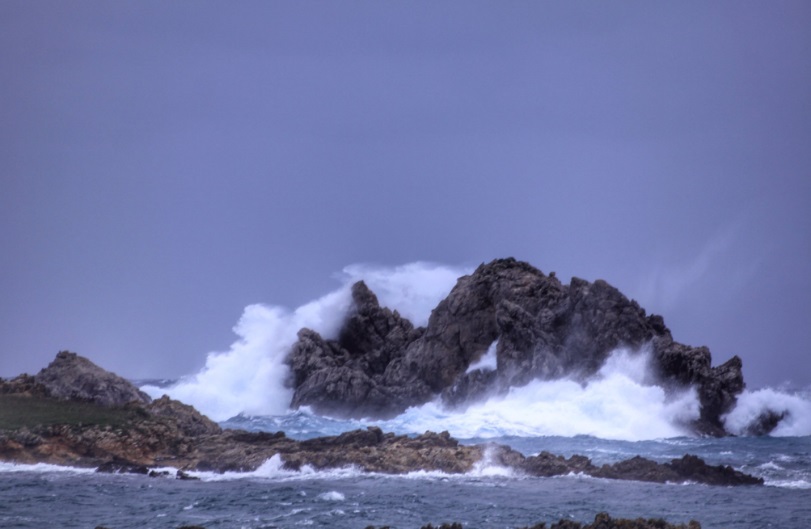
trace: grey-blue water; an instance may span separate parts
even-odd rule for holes
[[[369,525],[415,528],[430,522],[459,521],[467,528],[512,528],[566,518],[587,522],[603,510],[617,517],[660,517],[676,523],[697,519],[704,528],[811,528],[811,437],[744,437],[717,439],[679,438],[654,441],[611,441],[585,436],[568,437],[506,437],[487,440],[508,444],[528,454],[546,450],[566,455],[580,452],[598,463],[611,462],[639,454],[662,462],[688,453],[697,454],[713,464],[727,464],[766,479],[766,487],[715,487],[693,484],[655,484],[613,481],[576,476],[553,478],[532,478],[513,475],[501,469],[484,466],[466,477],[423,472],[407,476],[368,475],[352,470],[294,473],[281,470],[272,461],[255,473],[226,475],[198,474],[200,482],[132,475],[108,475],[44,466],[31,467],[0,464],[0,528],[93,528],[100,525],[114,529],[137,528],[174,528],[190,524],[213,528],[245,528],[304,527],[363,528]],[[289,425],[288,431],[301,437],[333,433],[339,423],[312,424],[312,418],[300,417]],[[271,419],[240,418],[225,425],[269,430],[275,423]]]

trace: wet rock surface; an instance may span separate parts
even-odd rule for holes
[[[740,358],[735,357],[714,368],[707,347],[692,347],[675,342],[661,315],[647,315],[644,309],[603,280],[589,282],[575,277],[566,285],[526,263],[510,259],[501,259],[479,266],[473,274],[461,277],[448,296],[433,310],[426,328],[415,328],[398,314],[380,306],[376,297],[362,281],[352,287],[354,308],[336,340],[329,340],[308,329],[303,329],[288,358],[294,391],[292,407],[310,406],[319,413],[340,416],[386,418],[440,396],[447,405],[459,406],[534,380],[567,377],[583,380],[597,372],[611,352],[620,347],[636,350],[650,347],[656,381],[670,391],[696,387],[701,406],[700,418],[692,426],[698,434],[725,435],[720,417],[731,408],[744,387]],[[497,370],[468,370],[496,342]]]

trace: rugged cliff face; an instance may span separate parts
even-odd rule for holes
[[[691,347],[674,341],[661,316],[647,314],[638,304],[601,279],[592,283],[574,277],[568,285],[528,264],[511,259],[500,259],[480,266],[472,275],[461,277],[452,291],[433,311],[426,328],[416,328],[396,312],[380,306],[376,297],[362,281],[352,287],[354,307],[337,340],[327,340],[308,328],[301,331],[288,359],[293,375],[293,407],[307,405],[322,413],[346,416],[386,417],[400,413],[407,408],[440,396],[447,405],[462,406],[476,399],[539,379],[552,379],[566,376],[584,379],[598,371],[611,352],[619,347],[652,349],[654,375],[665,388],[696,387],[701,403],[701,417],[693,426],[699,433],[723,435],[720,416],[731,408],[744,385],[738,356],[717,367],[712,367],[710,351],[704,347]],[[496,340],[497,370],[469,370],[470,365],[479,360]]]

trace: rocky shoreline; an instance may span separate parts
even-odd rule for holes
[[[365,472],[400,474],[418,471],[438,471],[453,474],[469,473],[482,465],[506,467],[519,475],[546,477],[577,473],[601,478],[666,483],[696,482],[712,485],[761,485],[762,480],[727,467],[708,465],[698,457],[689,455],[664,464],[638,457],[610,465],[595,466],[587,457],[576,455],[568,458],[548,453],[526,456],[506,446],[493,444],[463,445],[446,433],[427,432],[415,437],[385,433],[376,426],[339,435],[299,441],[288,438],[283,432],[271,433],[224,429],[191,407],[165,396],[153,401],[128,381],[104,370],[78,354],[62,351],[51,364],[35,376],[23,375],[10,380],[0,380],[0,398],[5,403],[0,413],[0,460],[21,463],[46,463],[97,468],[102,471],[149,473],[153,468],[174,467],[179,478],[189,477],[191,471],[252,471],[276,456],[285,470],[298,471],[306,467],[318,470],[352,467]]]

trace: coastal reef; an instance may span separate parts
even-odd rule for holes
[[[547,453],[526,456],[506,446],[491,444],[463,445],[446,433],[427,432],[418,436],[394,435],[375,427],[343,433],[339,435],[299,441],[288,438],[282,431],[274,433],[224,429],[191,407],[168,397],[152,400],[125,379],[104,370],[77,354],[63,350],[51,364],[35,376],[22,375],[10,380],[0,380],[0,460],[22,463],[48,463],[96,468],[108,472],[132,472],[156,475],[155,467],[177,468],[177,478],[190,478],[189,471],[251,471],[275,459],[282,469],[290,471],[352,467],[362,471],[397,474],[419,471],[437,471],[453,474],[467,473],[483,466],[505,467],[520,475],[545,477],[577,473],[603,478],[661,482],[695,482],[713,485],[759,485],[764,481],[726,466],[712,466],[697,457],[688,455],[664,464],[638,457],[610,465],[596,466],[586,457],[576,455],[568,458]]]
[[[362,280],[352,286],[352,309],[336,339],[327,339],[310,329],[302,329],[288,359],[292,374],[293,407],[308,406],[319,413],[335,416],[385,418],[400,414],[407,408],[439,398],[446,406],[461,407],[537,379],[545,380],[566,377],[583,380],[595,374],[615,349],[650,350],[654,382],[672,393],[695,387],[700,404],[700,417],[687,426],[699,435],[727,435],[720,417],[731,409],[744,388],[741,360],[736,356],[715,367],[707,347],[692,347],[675,341],[661,316],[648,313],[602,279],[592,283],[575,277],[565,285],[552,272],[548,276],[531,265],[509,258],[480,265],[472,274],[459,278],[453,290],[433,310],[426,327],[416,327],[397,312],[381,306],[376,296]],[[495,347],[495,369],[470,369]],[[764,423],[761,433],[767,433],[779,420]]]

